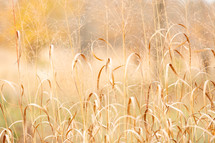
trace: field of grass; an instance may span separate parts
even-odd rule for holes
[[[7,143],[68,143],[87,142],[91,143],[144,142],[177,142],[181,143],[204,142],[215,142],[215,22],[215,3],[209,4],[202,0],[10,0],[6,1],[0,0],[0,138],[0,142]]]

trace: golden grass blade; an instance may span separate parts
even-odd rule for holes
[[[158,34],[163,37],[165,38],[165,36],[160,32],[165,31],[167,30],[165,29],[159,29],[161,30],[157,30],[150,38],[148,48],[149,62],[149,66],[151,63],[151,59],[150,61],[151,57],[150,59],[151,55],[151,42],[156,35]]]
[[[204,97],[207,97],[211,104],[211,109],[213,109],[214,111],[215,107],[215,106],[212,99],[206,92],[206,90],[208,82],[210,82],[210,80],[206,80],[204,84],[203,93],[204,101],[204,105],[206,105],[206,101],[205,100],[206,98]],[[213,85],[215,85],[214,82],[213,83],[212,81]]]
[[[7,122],[7,118],[5,114],[4,110],[2,106],[2,104],[0,104],[0,108],[2,112],[5,124],[6,124],[6,127],[8,127]]]
[[[132,56],[136,56],[139,60],[140,62],[141,60],[141,58],[139,54],[137,53],[131,53],[128,57],[126,61],[125,68],[125,76],[124,74],[125,78],[127,76],[128,66]]]
[[[84,60],[88,65],[92,73],[93,73],[92,67],[90,63],[88,61],[85,55],[81,53],[77,53],[79,54],[76,54],[73,60],[72,65],[72,72],[73,72],[79,57],[82,57]]]
[[[21,51],[21,42],[20,31],[17,30],[16,33],[16,46],[17,60],[18,68],[18,72],[20,72],[20,65]]]
[[[172,46],[172,43],[174,39],[178,36],[182,34],[185,34],[181,32],[176,34],[171,38],[171,39],[169,43],[169,44],[168,48],[171,61],[172,61],[172,55],[171,51],[172,47],[171,49]],[[176,48],[181,46],[186,43],[183,42],[176,47]],[[186,42],[187,42],[187,41],[186,40]]]
[[[39,109],[44,112],[47,116],[47,119],[52,131],[53,135],[54,135],[55,132],[54,131],[53,125],[51,123],[49,115],[47,111],[48,110],[46,110],[42,107],[36,104],[32,103],[30,104],[29,104],[25,107],[24,111],[23,120],[24,127],[23,128],[24,142],[26,142],[27,132],[27,123],[26,125],[27,121],[26,117],[27,115],[27,110],[30,106],[35,107]]]
[[[97,90],[98,92],[100,88],[99,87],[99,83],[102,70],[104,69],[106,65],[102,66],[102,67],[99,72],[98,74],[97,81]]]
[[[112,86],[113,89],[115,86],[114,72],[118,69],[124,66],[122,65],[119,66],[115,68],[111,71],[111,78],[110,82]]]
[[[3,139],[3,143],[7,142],[6,141],[6,135],[4,133]]]
[[[173,64],[169,64],[170,67],[176,76],[180,76],[178,74],[172,65]]]
[[[191,52],[192,54],[191,47],[189,37],[188,38],[187,34],[184,33],[184,35],[189,45],[189,61],[190,73],[191,71],[191,63],[192,55]]]
[[[145,142],[144,141],[142,138],[136,131],[132,130],[128,129],[130,130],[126,130],[125,132],[131,133],[135,135],[135,138],[141,142]]]
[[[202,49],[193,51],[196,53],[199,53],[207,51],[211,51],[214,57],[215,57],[215,51],[213,49],[209,48],[206,48]]]
[[[101,61],[105,61],[97,56],[96,55],[94,52],[93,48],[95,47],[93,47],[95,42],[96,42],[96,40],[92,42],[91,47],[91,52],[93,56],[94,57],[98,60]]]
[[[97,39],[100,40],[104,42],[108,45],[108,48],[112,48],[111,49],[116,57],[117,57],[119,60],[118,55],[115,51],[113,47],[109,42],[102,38]]]
[[[179,77],[179,76],[176,71],[172,65],[173,64],[167,64],[166,67],[165,79],[166,93],[167,97],[168,95],[168,77],[169,73],[168,75],[169,66],[170,67],[176,76]],[[168,99],[167,100],[168,102]]]
[[[182,54],[177,50],[174,50],[175,52],[179,54],[182,59],[184,60],[184,58]]]

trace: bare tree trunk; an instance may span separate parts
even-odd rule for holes
[[[162,29],[166,29],[167,27],[167,20],[165,8],[165,0],[153,0],[154,17],[154,21],[155,33],[158,30]],[[162,36],[158,34],[155,39],[155,46],[154,50],[152,49],[154,51],[154,55],[156,55],[154,59],[156,63],[154,69],[155,67],[155,73],[157,78],[159,75],[159,69],[158,71],[160,63],[163,53],[163,48],[164,44]]]
[[[166,1],[162,0],[154,0],[155,14],[156,29],[157,30],[162,28],[166,28],[166,23],[167,25],[165,14],[165,4],[164,2]]]

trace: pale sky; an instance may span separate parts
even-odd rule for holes
[[[205,0],[209,2],[214,2],[215,0]]]

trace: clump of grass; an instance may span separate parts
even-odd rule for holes
[[[96,35],[89,43],[87,54],[83,52],[82,42],[82,20],[81,9],[77,9],[77,15],[72,16],[65,12],[66,21],[66,29],[71,32],[74,27],[69,26],[69,18],[76,18],[78,27],[73,34],[68,34],[68,43],[71,53],[58,48],[65,43],[58,43],[58,39],[50,40],[50,34],[48,39],[44,39],[49,48],[45,54],[48,58],[45,63],[45,70],[35,61],[35,69],[24,70],[31,66],[23,56],[23,50],[26,40],[21,38],[29,35],[24,35],[26,29],[16,27],[16,18],[15,3],[13,7],[13,15],[16,34],[15,41],[17,73],[16,82],[0,78],[0,119],[0,142],[60,142],[64,143],[71,142],[103,142],[107,143],[116,142],[215,142],[215,104],[214,100],[215,84],[213,73],[213,64],[215,55],[214,48],[201,48],[201,46],[194,46],[195,39],[192,35],[192,25],[187,24],[190,20],[186,12],[185,23],[171,22],[171,15],[168,10],[168,4],[163,0],[157,0],[152,3],[121,0],[123,1],[105,1],[105,11],[104,15],[105,25],[104,36]],[[147,27],[144,11],[144,6],[155,6],[153,10],[155,16],[153,20],[155,27]],[[201,53],[210,52],[209,64],[201,63]],[[41,29],[47,32],[35,39],[46,37],[50,26],[44,20],[46,27]],[[141,16],[141,27],[138,27],[138,21],[135,17]],[[77,1],[78,7],[89,2]],[[58,1],[57,5],[65,4],[70,1]],[[48,6],[46,2],[41,0],[40,6]],[[45,71],[45,77],[37,73]],[[159,3],[165,11],[163,11],[158,7]],[[42,25],[35,23],[38,29]],[[140,14],[134,9],[141,9]],[[58,51],[63,53],[60,57]],[[139,50],[134,50],[137,45]],[[68,7],[63,5],[64,9]],[[68,60],[64,60],[66,56]]]

